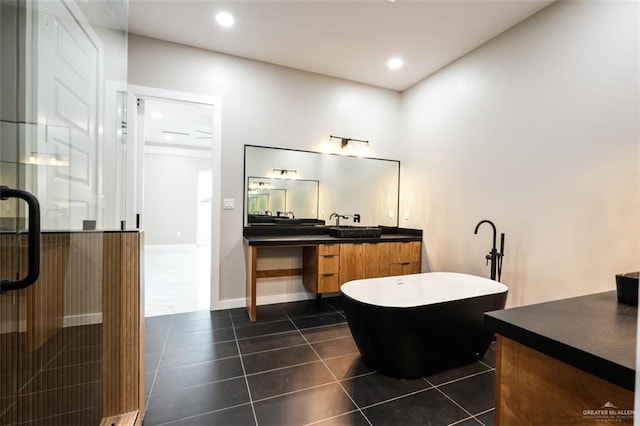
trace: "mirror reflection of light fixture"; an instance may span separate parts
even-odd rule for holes
[[[68,167],[69,163],[67,155],[44,153],[32,151],[29,156],[28,160],[28,164],[37,165],[43,165],[61,167]]]
[[[255,181],[251,183],[249,187],[251,189],[271,189],[271,184],[270,182],[260,181]]]
[[[273,174],[275,175],[279,175],[286,178],[289,177],[289,178],[294,177],[298,174],[296,170],[284,169],[280,169],[274,168],[273,170]]]
[[[342,149],[346,148],[349,144],[351,142],[359,142],[367,144],[369,144],[369,142],[370,141],[357,139],[338,136],[330,135],[329,140],[334,139],[340,140],[341,146]]]

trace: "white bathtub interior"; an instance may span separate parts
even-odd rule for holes
[[[360,302],[378,306],[403,308],[414,307],[506,292],[508,288],[502,283],[481,277],[467,274],[448,272],[431,272],[427,273],[357,280],[347,282],[341,286],[341,291],[347,296]]]

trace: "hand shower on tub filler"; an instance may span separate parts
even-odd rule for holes
[[[496,239],[497,233],[495,225],[489,220],[482,220],[476,225],[474,233],[476,235],[481,225],[485,223],[489,224],[492,228],[493,233],[492,240],[492,247],[488,255],[484,256],[488,265],[489,261],[491,266],[490,278],[499,282],[501,280],[502,264],[504,253],[504,244],[505,234],[501,233],[500,249],[499,253],[496,247]]]

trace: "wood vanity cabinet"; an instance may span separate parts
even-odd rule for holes
[[[303,275],[303,283],[309,288],[317,293],[326,293],[339,291],[340,252],[340,244],[321,244],[314,247],[305,247],[303,251],[303,262],[304,266]]]
[[[389,276],[390,243],[349,243],[340,245],[340,284],[356,279],[373,278],[385,276]]]
[[[338,292],[340,285],[351,280],[408,274],[420,273],[421,245],[420,241],[406,242],[345,243],[333,244],[319,244],[315,246],[305,247],[303,251],[303,283],[311,290],[320,294],[325,293]]]
[[[390,247],[390,256],[389,275],[402,275],[420,273],[421,271],[421,242],[417,241],[411,241],[409,242],[397,242],[387,243]]]

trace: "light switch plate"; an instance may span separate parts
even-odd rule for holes
[[[223,209],[228,210],[233,210],[235,207],[235,203],[234,199],[224,199],[223,202]]]

